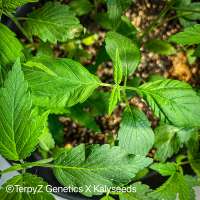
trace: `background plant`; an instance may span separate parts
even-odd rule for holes
[[[36,166],[52,168],[57,179],[64,186],[80,186],[84,188],[83,194],[87,196],[100,195],[103,194],[94,190],[86,191],[87,185],[114,186],[127,186],[131,184],[137,188],[137,193],[114,193],[110,190],[103,199],[112,199],[119,195],[120,200],[128,199],[176,199],[177,193],[180,200],[195,199],[193,187],[198,185],[199,170],[199,137],[200,115],[200,97],[196,90],[187,83],[176,80],[161,78],[140,84],[129,84],[128,80],[132,77],[140,62],[141,57],[140,48],[143,45],[151,51],[164,55],[171,55],[176,53],[175,43],[182,45],[181,48],[186,50],[193,47],[193,57],[198,57],[200,39],[197,21],[199,17],[198,11],[199,4],[188,1],[167,1],[163,10],[155,21],[144,31],[137,30],[123,13],[133,2],[129,0],[123,1],[119,0],[95,1],[82,0],[72,1],[68,5],[57,2],[48,2],[33,11],[25,17],[16,17],[14,14],[17,7],[33,1],[2,1],[0,3],[0,15],[9,17],[17,26],[26,39],[24,44],[16,37],[15,33],[2,23],[0,25],[0,85],[0,154],[13,162],[12,167],[4,170],[1,174],[16,170],[22,171],[22,173],[8,181],[0,190],[0,198],[5,199],[54,199],[51,195],[45,191],[46,183],[37,176],[27,173],[26,169]],[[107,111],[110,116],[119,104],[124,103],[122,118],[117,138],[109,144],[99,145],[91,145],[81,144],[71,149],[55,147],[55,141],[59,143],[59,137],[53,137],[49,121],[56,113],[69,116],[98,133],[99,129],[91,115],[83,111],[82,105],[95,103],[99,106],[97,101],[101,96],[104,109],[107,104]],[[90,56],[84,52],[82,46],[92,44],[96,39],[96,35],[84,36],[85,29],[77,17],[91,13],[107,31],[102,52],[103,61],[99,57],[98,64],[106,60],[111,60],[113,65],[113,83],[102,82],[95,73],[96,64],[88,70],[80,63],[71,59]],[[177,17],[186,29],[170,37],[168,41],[158,40],[157,39],[144,41],[145,36],[165,20],[171,20]],[[138,180],[150,172],[148,170],[153,170],[168,178],[166,182],[154,191]],[[43,193],[32,194],[6,193],[6,185],[17,184],[27,186],[44,185]],[[129,102],[134,97],[139,98],[148,105],[159,123],[155,130],[143,110]],[[56,57],[51,49],[59,43],[63,48],[68,50],[70,58]],[[43,153],[44,159],[31,163],[26,160],[38,146]],[[186,175],[183,168],[184,164],[190,164],[197,176]],[[102,91],[95,102],[93,94],[100,88],[107,88],[110,92],[109,97]],[[98,7],[101,3],[107,7],[106,13],[98,13]],[[148,152],[153,148],[157,149],[153,158],[149,158]],[[176,15],[169,19],[168,15],[172,11],[176,11]],[[30,50],[36,48],[36,53]]]

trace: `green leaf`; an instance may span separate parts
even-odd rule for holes
[[[49,125],[49,129],[56,144],[60,146],[63,146],[64,144],[64,126],[59,120],[59,116],[52,114],[54,115],[49,115],[48,123]]]
[[[114,68],[114,80],[116,84],[120,84],[121,83],[123,74],[121,73],[123,73],[122,70],[122,65],[119,55],[119,51],[120,50],[116,49],[116,54]]]
[[[195,56],[195,49],[188,49],[186,52],[188,63],[191,65],[195,64],[197,58]]]
[[[100,129],[98,125],[95,120],[95,119],[90,112],[85,111],[81,106],[77,105],[78,106],[75,106],[70,109],[70,113],[66,115],[68,116],[75,121],[81,125],[86,127],[87,128],[95,132],[100,132]]]
[[[25,26],[26,29],[29,34],[36,36],[38,36],[42,41],[46,42],[48,41],[52,43],[56,43],[57,41],[64,42],[75,37],[77,33],[79,33],[82,28],[82,27],[79,22],[79,21],[75,16],[74,12],[70,11],[69,7],[66,5],[61,5],[60,3],[56,2],[47,2],[43,7],[39,9],[34,11],[30,14],[28,16]]]
[[[109,100],[108,114],[111,115],[113,111],[117,105],[119,100],[120,100],[120,89],[119,85],[115,85],[112,90]]]
[[[161,125],[155,129],[155,145],[154,145],[157,150],[155,155],[155,159],[159,160],[163,162],[174,154],[178,152],[181,147],[185,144],[188,146],[191,146],[190,143],[194,146],[194,142],[190,142],[191,138],[198,133],[197,129],[191,128],[186,128],[171,126],[173,125],[163,124],[165,125]],[[189,149],[192,147],[188,147]]]
[[[163,162],[168,158],[172,156],[174,154],[178,152],[180,147],[180,143],[179,139],[176,134],[176,132],[170,131],[168,131],[165,129],[162,130],[162,128],[166,128],[162,126],[155,130],[155,146],[157,150],[155,155],[155,159],[159,160],[159,161]]]
[[[42,57],[46,56],[49,57],[54,58],[54,54],[53,49],[52,49],[50,44],[49,43],[45,43],[41,42],[41,43],[37,51],[36,57],[37,56],[38,57]]]
[[[200,146],[199,141],[199,132],[198,130],[195,132],[191,133],[191,135],[189,139],[186,144],[187,148],[189,152],[190,153],[194,156],[196,157],[197,154],[198,156],[199,150],[199,144]]]
[[[7,74],[6,70],[0,65],[0,86],[1,88],[3,84]]]
[[[83,103],[82,105],[89,109],[89,110],[91,114],[91,115],[95,117],[100,115],[104,115],[108,112],[108,108],[110,92],[106,92],[98,90],[90,96],[88,100]]]
[[[124,11],[128,8],[132,1],[133,0],[106,0],[107,4],[108,14],[110,20],[113,28],[115,28],[119,25],[120,21],[120,19]]]
[[[178,34],[172,35],[169,39],[169,41],[174,42],[178,44],[184,45],[188,45],[199,44],[200,42],[200,33],[199,35],[200,29],[200,24],[197,24],[190,27],[186,28],[185,29],[183,32],[176,33]]]
[[[129,153],[131,153],[137,155],[146,155],[152,147],[154,142],[154,134],[151,128],[150,122],[148,120],[144,113],[138,109],[133,107],[132,106],[129,110],[128,108],[124,111],[123,116],[118,134],[119,146],[124,149]]]
[[[51,149],[53,149],[55,147],[55,143],[53,138],[50,132],[48,127],[45,127],[45,128],[42,134],[39,138],[39,144],[42,149],[47,152]]]
[[[50,200],[54,200],[54,198],[51,194],[46,191],[47,183],[45,182],[40,178],[34,175],[27,173],[26,173],[22,175],[18,175],[9,180],[4,184],[0,190],[0,195],[2,200],[6,200],[4,199],[11,200],[11,199],[18,200],[27,200],[25,199],[32,200],[42,200],[46,199]],[[6,188],[9,187],[9,188],[13,187],[13,191],[11,192],[7,192]],[[19,192],[21,189],[25,190],[25,188],[29,189],[29,192]],[[30,192],[30,188],[33,189],[35,190],[31,192]]]
[[[148,192],[149,194],[152,190],[150,189],[148,185],[142,184],[141,182],[137,182],[131,185],[136,191],[134,192],[130,192],[122,193],[119,195],[119,199],[122,200],[152,200],[152,198],[148,197]]]
[[[30,94],[28,91],[28,85],[24,78],[21,68],[20,62],[18,59],[13,67],[12,71],[9,72],[8,77],[4,84],[4,87],[0,89],[0,128],[1,132],[0,137],[0,151],[2,155],[11,160],[18,160],[23,159],[30,155],[30,154],[38,143],[38,138],[42,131],[44,127],[44,122],[46,118],[46,113],[39,115],[36,109],[32,110],[31,108],[32,104]]]
[[[174,4],[175,7],[179,7],[185,5],[183,6],[191,4],[191,0],[176,0]]]
[[[3,12],[12,12],[16,10],[16,8],[21,6],[27,3],[32,2],[36,2],[39,0],[0,0],[0,13]]]
[[[177,172],[178,173],[175,173],[161,186],[151,193],[150,194],[149,196],[156,199],[161,200],[159,199],[166,200],[176,200],[177,194],[179,198],[179,200],[194,200],[194,191],[190,186],[192,184],[187,183],[186,178],[181,174]]]
[[[196,48],[194,53],[193,56],[198,57],[200,57],[200,45],[198,45],[197,48]]]
[[[175,163],[171,163],[167,162],[168,163],[155,163],[150,166],[151,169],[158,172],[159,173],[163,176],[169,176],[174,174],[177,170],[177,165]]]
[[[198,196],[196,196],[195,188],[193,187],[200,186],[200,184],[198,178],[193,176],[185,175],[184,177],[187,184],[189,188],[190,192],[190,199],[192,200],[196,200]]]
[[[85,15],[89,13],[92,10],[93,6],[90,2],[89,0],[72,0],[72,2],[71,0],[69,4],[68,4],[71,9],[72,10],[79,16]]]
[[[189,154],[189,161],[192,168],[199,178],[200,176],[200,153],[197,158],[197,156],[195,157],[193,157],[193,155]]]
[[[146,43],[145,46],[148,50],[161,55],[167,55],[165,56],[171,55],[176,53],[176,51],[174,47],[168,42],[166,41],[154,39],[155,40],[151,40]]]
[[[200,12],[199,14],[200,8],[200,3],[198,2],[194,2],[187,5],[185,5],[179,6],[180,11],[179,9],[178,11],[179,15],[183,15],[183,19],[184,18],[188,20],[199,20],[200,18]],[[187,11],[188,10],[193,10],[191,11]],[[186,11],[184,11],[185,9]]]
[[[99,200],[115,200],[113,197],[109,196],[104,196],[104,197]]]
[[[82,193],[89,196],[96,194],[103,194],[98,188],[104,187],[109,188],[113,186],[120,186],[129,182],[135,175],[138,171],[146,167],[151,163],[151,159],[143,156],[139,156],[129,155],[121,148],[116,146],[112,147],[106,144],[101,146],[97,145],[93,145],[86,149],[85,150],[85,145],[80,145],[72,149],[73,150],[63,152],[56,158],[55,163],[57,166],[54,170],[55,175],[60,183],[65,186],[75,186],[83,188]],[[90,190],[87,190],[87,186],[90,186]],[[108,190],[104,191],[108,193]]]
[[[137,29],[136,29],[128,18],[129,17],[123,16],[121,18],[121,22],[116,31],[118,33],[126,37],[127,37],[135,42],[138,42],[137,35]]]
[[[97,13],[96,18],[96,23],[100,25],[102,27],[107,30],[112,30],[112,24],[109,18],[108,13],[104,12],[99,12],[101,13]]]
[[[134,72],[138,65],[140,61],[140,51],[138,46],[133,41],[126,37],[115,32],[108,32],[105,39],[106,43],[106,50],[111,59],[112,59],[113,63],[116,63],[116,49],[118,49],[119,53],[119,57],[121,61],[123,69],[123,73],[126,74],[126,68],[128,73],[128,74],[132,74]]]
[[[199,144],[200,146],[199,139],[199,131],[195,131],[197,132],[194,132],[192,136],[190,138],[187,143],[188,153],[188,159],[191,166],[191,167],[198,177],[200,177],[200,159]]]
[[[98,35],[97,34],[93,34],[93,35],[88,36],[82,39],[82,43],[87,46],[92,46],[98,39]]]
[[[100,84],[100,80],[95,76],[91,74],[79,63],[69,59],[62,59],[40,58],[35,58],[35,59],[26,63],[26,67],[24,67],[25,78],[29,83],[34,100],[35,105],[43,106],[49,108],[55,108],[68,106],[69,107],[75,105],[75,104],[84,102]]]
[[[160,80],[152,82],[146,83],[140,86],[139,89],[145,99],[154,111],[155,115],[161,119],[161,121],[169,122],[177,126],[184,127],[200,127],[200,98],[197,94],[192,88],[189,84],[180,81],[174,80],[166,79],[164,80]]]
[[[21,44],[17,38],[16,38],[14,33],[4,25],[1,22],[0,25],[0,36],[1,40],[0,45],[0,65],[5,68],[5,65],[14,63],[17,57],[21,56],[22,54],[21,52],[23,48]]]

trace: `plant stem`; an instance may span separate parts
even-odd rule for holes
[[[174,16],[170,17],[163,21],[165,22],[163,23],[168,22],[177,18],[181,17],[185,17],[189,15],[191,15],[191,13],[186,13],[178,15],[177,14]]]
[[[137,92],[139,92],[139,89],[135,87],[123,86],[119,86],[121,90],[131,90]],[[113,88],[114,86],[114,85],[106,83],[100,83],[100,86],[104,87],[108,87]]]
[[[18,164],[14,165],[0,172],[0,175],[10,172],[15,171],[17,171],[30,168],[35,167],[53,168],[61,169],[78,170],[93,170],[91,169],[95,170],[97,168],[76,167],[78,166],[67,166],[54,164],[48,163],[52,161],[52,158],[48,159],[46,159],[34,162],[30,162],[19,165],[21,164]]]
[[[128,100],[126,93],[127,77],[128,77],[128,68],[126,65],[125,72],[125,78],[122,92],[123,92],[124,99],[127,107],[130,109],[129,103]]]
[[[24,169],[26,168],[22,169],[22,174],[26,173],[26,169]],[[23,159],[22,161],[21,159],[20,162],[23,166],[24,162]]]
[[[53,158],[47,158],[49,159],[45,159],[34,162],[28,162],[26,163],[21,161],[20,160],[21,164],[15,164],[12,166],[0,172],[0,175],[14,171],[20,171],[20,170],[24,171],[25,169],[37,166],[44,166],[48,163],[52,162],[53,160]]]
[[[180,165],[184,165],[189,164],[189,161],[183,161],[185,162],[181,162]]]
[[[25,17],[16,17],[17,20],[27,20],[29,18]]]
[[[18,20],[13,14],[9,13],[5,13],[16,25],[18,28],[29,41],[30,42],[32,43],[32,40],[29,36],[26,31],[21,25],[18,21]]]
[[[114,86],[114,85],[106,83],[100,83],[100,86],[104,87],[108,87],[113,88]]]
[[[172,9],[180,11],[191,12],[190,14],[193,14],[191,13],[195,12],[200,14],[200,10],[194,9],[181,8],[171,7]]]

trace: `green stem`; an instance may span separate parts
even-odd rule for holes
[[[190,14],[193,14],[191,13],[195,12],[200,14],[200,10],[194,9],[181,8],[171,7],[172,9],[180,11],[191,12]]]
[[[100,86],[104,87],[108,87],[113,88],[114,86],[114,85],[106,83],[100,83]]]
[[[177,18],[181,17],[185,17],[189,15],[191,15],[191,13],[186,13],[182,14],[177,14],[174,16],[170,17],[165,20],[164,19],[164,23],[168,22]]]
[[[24,169],[26,168],[22,169],[22,174],[26,173],[26,169]],[[21,159],[20,162],[23,166],[24,162],[23,159],[22,161]]]
[[[131,90],[136,92],[139,93],[139,89],[135,87],[123,86],[119,86],[121,90]],[[110,84],[106,83],[100,83],[100,86],[104,87],[108,87],[113,88],[115,85]]]
[[[125,78],[122,92],[123,92],[124,99],[127,107],[128,107],[129,110],[130,108],[128,100],[126,93],[127,77],[128,77],[128,68],[126,65],[125,72]]]
[[[185,162],[181,162],[180,165],[184,165],[189,164],[189,161],[183,161]]]
[[[18,28],[29,41],[30,42],[32,43],[32,39],[31,39],[26,31],[21,25],[18,21],[18,17],[17,19],[13,14],[9,13],[5,13],[16,25]]]
[[[24,171],[25,169],[37,166],[44,166],[48,163],[52,162],[53,160],[53,158],[47,158],[49,159],[45,159],[34,162],[28,162],[26,163],[22,161],[21,162],[20,160],[21,164],[15,164],[12,166],[0,172],[0,175],[14,171],[20,171],[20,170]]]

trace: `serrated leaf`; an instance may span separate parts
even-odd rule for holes
[[[174,174],[177,170],[177,165],[175,163],[171,163],[167,162],[168,163],[155,163],[150,166],[151,169],[158,172],[159,173],[163,176],[169,176]]]
[[[15,37],[15,33],[14,33],[4,25],[1,22],[0,24],[0,36],[1,40],[0,45],[0,66],[1,64],[4,69],[7,64],[11,64],[15,62],[16,58],[22,55],[21,51],[22,51],[23,48],[21,44],[17,38]]]
[[[171,55],[176,53],[176,51],[174,47],[169,43],[166,41],[154,39],[155,40],[151,40],[146,43],[145,46],[148,50],[161,55],[167,55],[165,56]]]
[[[34,200],[42,200],[46,199],[50,200],[54,200],[54,198],[51,194],[47,192],[46,187],[47,187],[47,183],[45,182],[40,178],[34,175],[27,173],[26,173],[22,175],[18,175],[9,180],[4,184],[0,190],[0,196],[2,200],[12,200],[10,199],[19,200],[27,200],[25,199]],[[12,185],[14,189],[12,192],[7,192],[7,189],[6,189],[9,185],[10,189]],[[18,192],[22,190],[22,188],[26,191],[25,188],[29,188],[29,192],[20,192]],[[30,188],[33,189],[34,187],[34,191],[30,192]],[[40,191],[38,190],[41,189]]]
[[[151,128],[150,122],[148,120],[144,113],[138,109],[133,107],[132,106],[129,110],[128,108],[124,111],[118,134],[119,146],[124,149],[129,153],[131,153],[137,155],[146,155],[152,147],[154,142],[154,134]]]
[[[39,115],[36,109],[33,110],[31,109],[32,103],[30,95],[28,91],[28,85],[24,78],[21,68],[20,62],[18,59],[13,67],[12,71],[9,72],[8,77],[4,83],[4,87],[0,89],[0,128],[1,132],[0,137],[0,151],[2,155],[11,160],[18,160],[26,158],[34,149],[38,142],[38,138],[42,131],[44,127],[44,122],[46,117],[46,113]]]
[[[142,184],[141,182],[137,182],[131,185],[131,186],[135,188],[136,191],[134,192],[130,192],[122,193],[119,195],[119,199],[122,200],[151,200],[153,199],[148,196],[148,195],[152,190],[150,189],[148,185]]]
[[[109,19],[111,22],[113,28],[115,28],[119,25],[121,16],[122,16],[123,12],[127,9],[130,4],[131,4],[132,0],[107,0],[106,3],[107,1],[107,6]]]
[[[200,24],[197,24],[190,27],[186,28],[185,29],[183,32],[176,33],[178,34],[172,35],[169,39],[169,41],[174,42],[178,44],[184,45],[188,45],[199,44],[200,42],[200,33],[199,35],[200,29]]]
[[[39,0],[0,0],[0,12],[12,12],[16,10],[16,8],[21,6],[27,3],[33,2],[37,2]]]
[[[183,127],[200,127],[200,98],[197,94],[192,88],[189,84],[180,81],[174,80],[166,79],[164,80],[160,80],[152,82],[146,83],[140,86],[139,89],[143,96],[145,100],[146,100],[153,110],[155,115],[161,119],[161,121],[170,122],[176,126]]]
[[[67,5],[61,5],[60,3],[56,2],[47,2],[43,7],[39,9],[34,11],[30,14],[29,13],[28,18],[25,25],[27,32],[32,35],[37,36],[43,41],[46,42],[48,41],[52,43],[56,43],[57,41],[64,42],[75,37],[77,33],[79,33],[82,28],[82,27],[79,22],[79,21],[75,16],[74,12],[71,11]]]
[[[29,83],[31,90],[32,94],[34,97],[34,103],[37,105],[49,108],[56,108],[68,106],[69,107],[75,105],[75,104],[84,102],[100,84],[100,80],[95,76],[91,74],[79,63],[69,59],[61,59],[41,58],[37,58],[33,60],[26,63],[26,67],[24,67],[25,78]]]
[[[84,188],[82,193],[89,196],[96,194],[102,194],[102,192],[98,190],[98,187],[106,187],[119,186],[123,184],[127,184],[135,175],[138,171],[146,167],[151,163],[151,159],[143,156],[139,156],[129,155],[123,150],[119,147],[115,146],[110,148],[110,145],[103,145],[101,146],[97,145],[93,145],[86,149],[85,150],[85,145],[80,145],[75,148],[69,151],[62,152],[56,159],[54,163],[58,166],[54,169],[54,173],[60,183],[65,186],[75,186]],[[87,186],[90,186],[90,190],[87,190]]]
[[[136,43],[131,40],[128,38],[115,32],[108,32],[105,39],[106,43],[106,50],[111,59],[112,59],[113,63],[116,63],[116,49],[118,49],[119,53],[119,57],[121,61],[123,69],[123,73],[126,74],[126,68],[129,75],[130,74],[134,72],[138,65],[140,61],[140,52],[139,48]]]
[[[150,194],[149,196],[156,199],[161,200],[159,199],[166,200],[176,200],[178,195],[179,200],[194,200],[193,195],[194,191],[186,181],[185,177],[181,174],[177,172],[178,173],[175,173],[161,186],[151,193]]]
[[[155,145],[154,145],[157,150],[155,156],[155,158],[163,162],[174,154],[178,152],[181,147],[183,147],[183,143],[187,145],[189,149],[191,148],[189,144],[189,141],[192,146],[196,143],[192,142],[192,144],[190,141],[194,134],[198,133],[197,129],[192,128],[188,128],[176,127],[172,125],[164,124],[162,125],[161,125],[155,129]]]
[[[111,92],[110,99],[109,97],[109,102],[108,113],[109,115],[112,114],[113,111],[117,105],[117,104],[120,99],[120,89],[119,85],[115,85],[117,86],[114,86]]]
[[[71,9],[72,10],[79,16],[85,15],[89,13],[92,10],[93,6],[89,0],[72,0],[72,2],[71,0],[69,4],[68,4]]]

